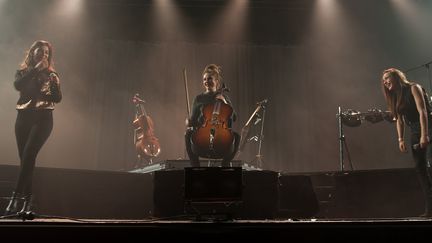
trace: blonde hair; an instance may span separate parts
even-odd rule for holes
[[[212,76],[215,76],[217,80],[218,80],[220,84],[222,80],[222,71],[221,67],[215,64],[208,64],[204,69],[202,75],[206,74],[206,73]]]
[[[406,89],[402,89],[405,87],[413,86],[413,83],[407,80],[406,76],[403,72],[398,69],[394,68],[388,68],[382,72],[382,77],[388,72],[395,81],[395,90],[391,91],[385,88],[382,78],[381,78],[381,86],[388,106],[393,116],[397,118],[401,111],[405,106],[404,97],[405,97],[404,93]]]

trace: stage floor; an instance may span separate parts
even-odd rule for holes
[[[242,169],[242,184],[244,188],[242,196],[242,204],[211,204],[211,211],[200,207],[201,211],[189,211],[185,199],[185,172],[177,167],[172,170],[160,170],[133,173],[129,172],[93,171],[45,168],[37,168],[35,172],[34,195],[34,209],[37,214],[35,218],[18,218],[0,219],[0,237],[25,240],[46,239],[60,240],[71,239],[82,241],[89,239],[108,241],[145,240],[154,239],[162,242],[166,240],[185,241],[215,240],[219,242],[238,242],[274,239],[285,242],[318,240],[323,241],[342,240],[346,242],[363,242],[372,239],[387,242],[391,240],[414,240],[420,237],[430,237],[432,230],[432,219],[418,217],[424,210],[421,191],[414,169],[370,171],[356,171],[348,173],[286,174],[270,171]],[[1,208],[5,208],[19,169],[15,166],[0,166]],[[216,212],[223,214],[196,216],[194,212]],[[169,161],[164,165],[183,166],[183,161]],[[231,219],[222,213],[234,213]]]
[[[46,218],[40,217],[32,220],[12,219],[0,219],[0,233],[5,237],[16,237],[18,234],[20,239],[46,239],[55,236],[67,237],[67,239],[79,239],[85,237],[116,241],[136,238],[164,240],[208,240],[228,242],[263,239],[267,240],[274,239],[287,241],[330,240],[342,240],[350,242],[358,242],[372,239],[377,240],[413,240],[429,236],[432,231],[432,219],[416,217],[408,218],[342,219],[289,219],[267,220],[221,220],[207,219],[199,221],[192,219],[167,219],[151,218],[138,220],[55,218]]]
[[[150,224],[204,224],[221,223],[229,225],[240,224],[251,224],[256,225],[260,224],[264,225],[279,224],[346,224],[348,225],[352,223],[357,224],[377,224],[422,223],[431,223],[432,227],[432,218],[421,217],[399,218],[377,218],[373,219],[369,218],[362,219],[356,218],[351,219],[343,218],[339,219],[335,218],[329,219],[318,219],[314,218],[304,219],[291,218],[285,219],[248,220],[236,219],[222,219],[215,217],[203,217],[201,220],[191,216],[185,217],[182,219],[170,219],[152,218],[136,220],[112,219],[97,219],[73,218],[49,216],[37,216],[33,219],[24,219],[20,217],[9,218],[4,216],[0,220],[0,225],[20,223],[20,225],[25,224],[31,225],[32,224],[73,224],[116,225],[143,224],[141,225]]]

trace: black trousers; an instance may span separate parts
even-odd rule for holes
[[[53,127],[53,121],[52,110],[19,110],[18,113],[15,125],[15,132],[16,138],[20,161],[20,171],[16,187],[15,192],[24,195],[32,194],[32,185],[33,173],[37,156],[40,150],[50,135]]]
[[[432,175],[430,170],[430,166],[429,166],[432,161],[432,145],[430,144],[424,149],[414,149],[412,145],[419,143],[421,134],[420,124],[418,122],[409,124],[409,126],[411,129],[411,149],[417,172],[419,181],[425,198],[426,211],[432,212]],[[429,137],[432,138],[431,134],[432,134],[431,130],[432,126],[431,121],[428,122],[429,126]]]
[[[187,129],[185,135],[185,144],[188,155],[191,162],[191,166],[194,167],[200,167],[199,156],[193,152],[192,145],[192,141],[191,139],[194,131]],[[229,154],[222,158],[223,159],[222,164],[223,167],[228,167],[230,163],[235,156],[238,150],[240,141],[240,136],[237,132],[233,132],[234,138],[234,144],[233,153]]]

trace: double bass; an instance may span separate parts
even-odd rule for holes
[[[151,159],[158,156],[161,152],[160,145],[158,140],[154,134],[154,124],[152,120],[145,110],[144,105],[145,101],[140,98],[138,93],[134,95],[132,101],[135,105],[136,109],[136,114],[134,122],[133,120],[133,125],[135,129],[135,144],[137,153],[140,158],[149,158],[151,163]]]
[[[233,113],[233,108],[219,99],[215,99],[215,102],[206,105],[202,108],[203,122],[192,135],[192,141],[195,152],[202,157],[217,159],[223,158],[232,153],[234,148],[234,136],[229,123]],[[219,94],[223,95],[223,93],[230,90],[223,84],[221,89],[216,92],[215,97]]]

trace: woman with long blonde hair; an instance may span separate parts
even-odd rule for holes
[[[424,88],[420,85],[416,83],[408,81],[404,73],[396,68],[390,68],[383,71],[381,82],[383,91],[388,107],[396,121],[396,127],[398,138],[399,148],[401,152],[408,152],[407,145],[404,136],[405,125],[409,126],[411,133],[410,146],[421,186],[424,193],[425,201],[425,212],[420,216],[428,217],[432,217],[432,178],[428,166],[432,157],[432,149],[430,144],[432,123],[431,114],[431,107],[428,96]]]

